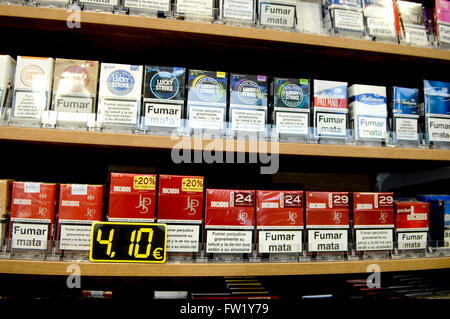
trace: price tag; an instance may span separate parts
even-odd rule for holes
[[[203,179],[199,178],[183,178],[182,181],[182,191],[189,192],[203,192]]]
[[[133,183],[133,188],[137,190],[155,190],[156,188],[156,177],[154,176],[134,176]]]
[[[164,263],[166,259],[167,224],[137,223],[124,223],[102,222],[97,222],[92,225],[91,237],[90,258],[91,261],[111,262],[129,262]]]

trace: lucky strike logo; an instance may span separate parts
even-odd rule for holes
[[[285,84],[281,89],[279,93],[279,96],[283,102],[286,106],[294,108],[300,106],[302,103],[304,99],[304,95],[303,91],[298,85],[294,84]]]
[[[167,99],[165,100],[171,99],[176,96],[179,90],[179,84],[174,74],[166,71],[161,71],[154,75],[150,81],[150,89],[153,95],[160,99]]]
[[[210,102],[218,100],[222,94],[222,90],[220,84],[214,78],[210,77],[201,76],[195,80],[194,88],[195,92],[200,99],[206,102]]]
[[[133,88],[135,83],[134,78],[131,73],[125,70],[116,70],[109,75],[107,79],[107,84],[108,88],[113,94],[122,96],[127,94],[131,92]]]
[[[245,104],[254,105],[259,101],[262,95],[260,86],[256,83],[252,81],[248,80],[246,80],[238,84],[237,91],[239,99]]]

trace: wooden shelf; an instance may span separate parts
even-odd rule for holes
[[[165,19],[154,18],[83,11],[81,15],[81,28],[86,24],[100,24],[106,26],[112,26],[159,31],[226,37],[298,44],[334,48],[367,51],[399,55],[420,57],[444,60],[450,60],[450,51],[436,49],[415,47],[394,44],[326,36],[258,29],[216,24],[202,23]],[[0,16],[20,18],[48,20],[65,23],[74,12],[62,9],[27,7],[0,5]]]
[[[73,131],[51,129],[12,127],[0,126],[0,140],[45,143],[105,147],[163,149],[168,150],[175,148],[180,148],[196,150],[237,151],[254,152],[258,150],[273,152],[283,155],[312,156],[354,158],[409,160],[442,161],[450,161],[450,150],[407,148],[397,148],[362,146],[295,143],[280,142],[280,143],[262,142],[263,148],[255,142],[239,140],[226,140],[220,139],[216,140],[185,137],[155,136],[147,135],[101,132]]]
[[[394,260],[352,261],[332,262],[281,263],[232,263],[216,264],[212,263],[198,264],[150,264],[116,263],[68,262],[11,260],[0,260],[0,273],[11,274],[52,275],[67,275],[71,273],[67,271],[69,265],[74,264],[79,265],[82,276],[99,276],[166,277],[201,277],[224,276],[276,276],[299,275],[366,273],[368,265],[377,264],[383,272],[441,269],[450,268],[450,257],[440,257],[438,258],[429,258]]]

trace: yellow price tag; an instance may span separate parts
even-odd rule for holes
[[[133,180],[133,188],[139,190],[155,190],[156,188],[156,177],[154,176],[135,176]]]
[[[201,178],[183,178],[182,181],[182,191],[191,192],[203,192],[203,179]]]
[[[226,73],[224,72],[217,72],[217,77],[220,78],[225,78],[226,77]]]

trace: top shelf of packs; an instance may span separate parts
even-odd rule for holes
[[[30,29],[38,29],[44,32],[51,32],[60,31],[71,33],[95,32],[91,36],[100,38],[110,31],[117,34],[126,32],[129,37],[143,37],[150,40],[154,37],[165,37],[172,42],[178,39],[185,41],[192,37],[206,45],[224,40],[226,41],[235,40],[243,46],[250,45],[245,41],[258,41],[257,47],[263,47],[269,43],[281,43],[287,45],[295,45],[315,50],[328,49],[339,49],[355,53],[360,52],[386,54],[406,58],[420,58],[446,61],[450,61],[450,50],[417,47],[364,40],[272,30],[207,23],[192,22],[177,20],[85,11],[75,12],[64,9],[0,5],[0,15],[3,20],[0,24],[1,28]],[[80,16],[80,28],[68,28],[68,21],[72,21],[75,14]],[[89,25],[90,27],[84,29],[82,25]],[[136,30],[134,34],[129,32],[129,30]],[[24,24],[25,19],[28,23]]]

